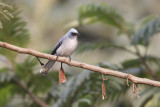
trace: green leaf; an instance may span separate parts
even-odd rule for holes
[[[158,107],[160,104],[160,103],[158,103],[160,98],[160,93],[159,88],[152,87],[146,86],[145,87],[141,93],[138,95],[142,96],[143,100],[143,101],[140,106],[141,107],[145,107],[143,106],[148,107],[150,106],[148,105],[153,105],[151,106],[155,105],[153,106]],[[158,96],[159,98],[157,98]]]
[[[6,4],[0,2],[0,29],[4,28],[3,27],[3,24],[1,19],[5,19],[9,21],[11,21],[11,18],[13,18],[13,14],[12,16],[11,12],[8,11],[12,10],[12,7]]]
[[[90,71],[84,71],[79,74],[80,75],[73,76],[67,81],[66,86],[60,88],[63,88],[58,90],[60,91],[55,93],[60,93],[57,95],[58,94],[54,95],[54,94],[51,95],[58,96],[56,103],[54,106],[57,107],[64,105],[68,105],[66,106],[69,107],[72,105],[80,107],[83,105],[84,107],[93,106],[98,103],[99,104],[103,103],[101,102],[106,102],[106,100],[111,100],[109,101],[115,100],[125,93],[126,93],[129,88],[126,84],[126,81],[124,84],[124,81],[119,81],[121,80],[110,77],[106,77],[110,79],[106,81],[105,80],[107,98],[104,100],[102,100],[102,93],[101,91],[102,79],[101,75],[97,75],[97,73],[94,73]],[[84,101],[84,102],[78,102],[80,101]],[[82,99],[85,99],[85,101],[84,100]],[[55,88],[54,89],[55,91]]]
[[[154,63],[159,66],[160,66],[160,58],[155,56],[146,56],[145,59],[146,57],[147,61]]]
[[[30,56],[28,57],[23,61],[25,62],[17,63],[15,65],[16,75],[22,78],[23,78],[24,81],[26,81],[30,80],[31,74],[33,75],[33,70],[38,61],[34,58]]]
[[[121,65],[124,66],[122,67],[126,69],[129,68],[140,66],[142,65],[142,63],[141,59],[129,59],[131,60],[127,60],[121,63]]]
[[[13,85],[9,84],[11,85],[4,86],[2,87],[4,88],[0,87],[0,105],[3,106],[6,104],[8,104],[6,103],[10,100],[11,96],[10,90],[11,92],[13,88]]]
[[[155,18],[147,23],[147,24],[138,31],[133,35],[132,44],[134,45],[141,44],[139,45],[144,45],[145,46],[149,44],[149,38],[153,36],[155,34],[160,31],[160,17],[157,17]]]
[[[158,16],[147,16],[149,17],[145,17],[142,21],[140,27],[141,28],[144,26],[150,21],[156,18]]]
[[[142,60],[138,58],[134,59],[132,59],[123,61],[121,64],[123,67],[123,68],[127,69],[125,68],[130,68],[134,67],[141,66],[143,65]],[[160,58],[153,56],[147,56],[145,57],[147,61],[147,62],[157,64],[155,65],[160,66]]]
[[[118,70],[117,71],[121,69],[121,68],[116,65],[111,64],[105,61],[106,62],[103,62],[99,63],[99,65],[100,67],[114,70]]]
[[[5,68],[1,68],[0,71],[0,82],[10,81],[14,76],[16,74],[10,70],[11,69]]]
[[[20,16],[19,18],[20,12],[17,8],[14,7],[13,9],[8,9],[6,13],[10,14],[9,13],[13,15],[13,17],[10,17],[10,20],[5,19],[7,18],[0,17],[0,20],[3,24],[3,29],[0,29],[0,41],[6,42],[8,43],[22,47],[24,47],[28,44],[29,40],[29,37],[28,30],[25,28],[26,24]],[[8,50],[6,49],[0,48],[0,53],[6,56],[11,60],[11,59],[13,60],[14,59],[16,54],[18,53],[14,52],[8,52]],[[4,7],[3,10],[6,10],[6,7]]]
[[[78,47],[77,52],[82,52],[96,49],[103,49],[114,48],[118,49],[125,50],[125,47],[117,45],[112,43],[101,42],[97,42],[95,43],[91,43],[83,44],[79,46]]]
[[[91,106],[91,101],[90,100],[86,98],[83,98],[74,103],[72,107],[88,107],[90,104]],[[85,106],[81,104],[84,103],[85,103]],[[87,105],[88,106],[86,106],[86,105]]]
[[[121,33],[122,32],[128,34],[128,35],[133,32],[133,28],[132,24],[126,23],[122,16],[113,8],[107,5],[104,5],[104,3],[99,5],[93,4],[95,3],[91,3],[86,5],[81,5],[78,10],[79,20],[80,24],[83,24],[84,22],[90,24],[90,23],[101,22],[105,24],[107,24],[119,29]]]
[[[12,9],[13,8],[9,5],[5,4],[1,2],[0,1],[0,6],[7,7]]]

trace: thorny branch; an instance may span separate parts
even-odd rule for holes
[[[58,57],[57,61],[60,62],[62,62],[70,65],[73,66],[89,70],[100,73],[105,75],[109,75],[125,79],[127,79],[127,76],[128,74],[121,72],[113,70],[103,68],[80,62],[74,61],[73,60],[71,61],[64,57]],[[11,50],[14,51],[25,54],[29,54],[37,57],[53,60],[55,61],[57,57],[53,55],[43,53],[30,49],[23,48],[19,47],[3,42],[0,41],[0,47],[6,48]],[[128,80],[134,83],[135,84],[144,84],[152,86],[159,87],[160,89],[160,83],[159,81],[149,80],[151,79],[141,78],[137,77],[130,74]]]

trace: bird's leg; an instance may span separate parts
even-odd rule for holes
[[[63,64],[61,61],[61,68],[63,68],[62,64]]]
[[[40,60],[38,57],[36,57],[42,67],[44,65]]]
[[[69,55],[69,61],[71,61],[71,57]],[[71,67],[71,65],[69,63],[68,65]]]
[[[71,57],[69,55],[69,61],[71,61]]]
[[[56,62],[58,58],[58,54],[55,54],[56,57],[57,55],[56,60]]]

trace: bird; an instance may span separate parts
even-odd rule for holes
[[[78,39],[77,39],[80,35],[76,29],[72,28],[59,40],[59,41],[55,46],[51,54],[52,55],[56,55],[58,59],[58,56],[67,57],[69,57],[69,58],[71,62],[71,55],[77,47],[78,43]],[[43,66],[40,70],[40,74],[46,75],[50,70],[55,63],[57,61],[50,60],[44,65]],[[62,62],[61,65],[62,67]]]

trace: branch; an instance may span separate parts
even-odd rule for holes
[[[58,57],[57,61],[60,62],[62,62],[68,64],[68,65],[77,67],[89,70],[103,74],[108,75],[109,75],[125,79],[127,79],[132,82],[136,84],[144,84],[152,86],[159,87],[160,89],[160,83],[159,81],[149,80],[151,79],[141,78],[137,77],[130,74],[128,78],[128,74],[121,72],[108,69],[103,68],[96,66],[90,65],[88,64],[75,61],[71,61],[68,59],[64,57]],[[30,49],[23,48],[19,47],[3,42],[0,41],[0,47],[6,48],[11,50],[14,51],[25,54],[29,54],[37,57],[53,60],[55,61],[56,60],[56,56],[48,54],[43,53]]]
[[[22,88],[24,89],[33,100],[33,101],[41,107],[47,107],[47,105],[42,101],[35,97],[34,95],[27,87],[24,83],[15,77],[14,76],[13,81],[14,81]]]

